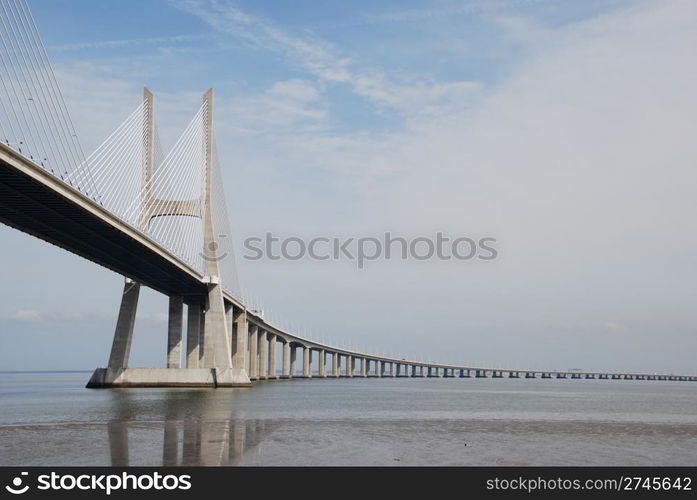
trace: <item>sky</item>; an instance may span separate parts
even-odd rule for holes
[[[515,368],[696,372],[694,353],[697,349],[695,171],[697,4],[691,0],[611,1],[511,0],[350,2],[185,0],[163,1],[29,0],[85,151],[90,152],[139,105],[144,84],[155,91],[158,123],[164,144],[170,147],[198,108],[203,93],[212,86],[216,92],[216,134],[242,286],[251,303],[299,334],[352,348],[430,361]],[[0,369],[92,369],[107,362],[124,278],[83,259],[2,225],[3,283],[0,293]],[[360,269],[346,261],[243,260],[242,240],[267,233],[305,238],[379,236],[387,231],[405,237],[452,235],[496,237],[499,257],[493,261],[377,260]],[[130,366],[165,366],[167,297],[147,289],[141,297]]]

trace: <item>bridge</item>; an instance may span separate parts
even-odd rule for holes
[[[126,278],[107,367],[95,369],[87,387],[165,386],[244,387],[255,381],[299,378],[378,377],[543,378],[697,381],[697,376],[651,373],[555,371],[442,364],[382,356],[338,347],[303,337],[278,325],[244,303],[239,287],[214,128],[214,90],[204,93],[200,107],[170,151],[164,154],[160,145],[155,116],[155,97],[147,88],[135,109],[89,157],[84,155],[34,20],[25,0],[7,0],[0,5],[0,221],[107,268]],[[128,367],[139,295],[142,285],[169,296],[166,356],[166,368],[134,368]]]

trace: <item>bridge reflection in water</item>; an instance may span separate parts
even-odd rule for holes
[[[209,421],[196,418],[182,420],[167,420],[163,423],[162,466],[184,465],[189,466],[205,466],[234,465],[248,451],[259,445],[266,431],[266,422],[262,420],[233,420]],[[107,425],[111,466],[129,466],[129,430],[136,430],[142,422],[134,421],[112,421]]]
[[[112,400],[113,418],[106,426],[111,466],[121,466],[138,465],[143,445],[156,446],[160,441],[155,435],[159,426],[161,430],[162,466],[184,465],[195,466],[235,465],[243,455],[258,446],[274,426],[274,422],[261,419],[247,419],[236,416],[228,398],[217,398],[207,391],[171,390],[163,400],[148,402],[133,391],[119,391]],[[137,418],[144,403],[156,406],[164,402],[164,407],[155,409],[163,411],[164,420],[144,420]],[[149,455],[154,458],[151,449]]]

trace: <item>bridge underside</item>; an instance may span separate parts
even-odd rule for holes
[[[197,279],[185,272],[104,219],[86,211],[48,186],[28,176],[0,158],[0,222],[49,242],[168,295],[180,295],[188,303],[201,303],[207,294],[206,287]]]

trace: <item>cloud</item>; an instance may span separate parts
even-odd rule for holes
[[[486,363],[500,357],[509,365],[536,358],[543,367],[548,356],[570,360],[585,358],[591,363],[623,363],[638,368],[645,362],[681,361],[681,353],[655,337],[669,335],[672,344],[696,347],[692,312],[694,253],[697,248],[697,223],[693,190],[697,177],[692,160],[697,154],[697,146],[691,134],[696,113],[697,68],[688,62],[697,43],[697,3],[677,0],[642,3],[579,22],[536,32],[535,23],[518,24],[516,36],[531,46],[506,79],[485,90],[474,104],[434,114],[418,126],[372,137],[353,135],[317,138],[306,145],[306,160],[357,178],[332,204],[332,220],[323,222],[333,230],[372,235],[386,229],[408,235],[438,229],[454,233],[495,235],[500,243],[500,259],[488,266],[440,264],[378,264],[362,275],[335,266],[330,273],[322,263],[246,263],[253,293],[272,297],[265,308],[296,317],[313,317],[319,332],[338,328],[331,318],[320,318],[312,312],[324,308],[344,317],[340,302],[363,304],[360,319],[347,319],[342,327],[359,341],[367,317],[385,345],[397,330],[401,347],[416,351],[427,342],[430,356],[453,356],[447,346],[460,348],[455,357]],[[308,191],[304,198],[322,200],[301,210],[295,205],[284,215],[265,216],[279,227],[297,227],[298,221],[317,220],[328,202],[318,191]],[[300,280],[311,280],[314,289],[332,295],[295,298],[291,293],[281,295],[274,283]],[[635,347],[628,353],[622,339],[608,340],[607,330],[618,331],[629,324]],[[600,356],[591,345],[608,347]],[[467,92],[456,100],[467,102]]]
[[[5,320],[23,322],[40,322],[49,323],[53,322],[70,323],[79,323],[87,321],[93,321],[116,320],[116,316],[115,312],[86,312],[78,311],[68,312],[42,311],[30,309],[21,309],[13,312],[0,315],[0,319]],[[168,321],[168,313],[164,312],[139,312],[136,318],[146,321],[158,323],[163,323]]]
[[[508,11],[512,10],[519,11],[540,5],[542,6],[550,4],[554,0],[470,0],[466,2],[440,2],[425,8],[401,8],[379,12],[374,12],[366,15],[365,19],[370,22],[419,23],[436,21],[441,22],[456,16],[471,15],[481,13],[495,13],[504,10]]]
[[[207,40],[211,38],[211,34],[184,34],[174,36],[111,40],[95,41],[69,44],[55,45],[49,47],[50,52],[67,52],[87,50],[95,50],[113,48],[139,47],[145,45],[157,45],[186,44],[191,42]]]
[[[173,5],[200,18],[218,31],[245,41],[254,47],[284,55],[286,59],[317,79],[319,84],[346,84],[355,95],[367,99],[381,111],[391,111],[413,120],[422,119],[424,115],[433,116],[450,110],[464,101],[469,105],[481,88],[477,82],[464,81],[450,82],[436,82],[428,75],[406,75],[396,78],[376,69],[354,69],[358,64],[348,57],[342,56],[332,44],[309,34],[302,36],[289,34],[269,21],[257,18],[240,10],[232,1],[190,0],[172,0]]]
[[[621,323],[613,322],[608,322],[603,325],[603,328],[607,331],[614,333],[618,333],[625,332],[628,330],[627,326]]]
[[[11,317],[16,320],[21,321],[28,321],[33,322],[42,319],[42,316],[40,312],[33,310],[17,310]]]
[[[152,321],[159,323],[163,323],[168,321],[168,314],[164,312],[155,312],[157,313],[148,314],[140,316],[144,319]]]
[[[50,323],[54,322],[69,323],[77,323],[85,321],[110,319],[114,318],[114,313],[87,313],[79,311],[66,312],[46,311],[42,311],[31,309],[20,309],[10,313],[0,314],[0,319],[8,321],[14,321],[28,323]]]
[[[323,127],[328,116],[327,104],[322,97],[318,86],[307,80],[292,79],[277,82],[264,92],[249,96],[243,96],[232,98],[225,106],[222,115],[235,116],[234,120],[230,120],[230,129],[235,133],[284,133],[291,129],[297,134],[300,128],[309,132],[317,132],[319,127]],[[227,120],[223,118],[221,127],[225,127]]]

